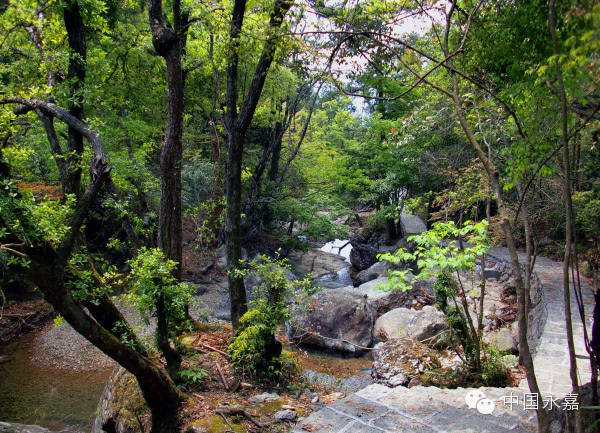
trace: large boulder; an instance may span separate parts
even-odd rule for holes
[[[216,266],[222,270],[224,270],[227,268],[226,245],[224,244],[215,250]],[[242,260],[248,260],[248,255],[246,249],[242,248]]]
[[[510,328],[500,328],[492,332],[484,334],[483,338],[483,342],[493,346],[502,352],[517,353],[518,351],[517,347],[517,343],[511,332]]]
[[[404,237],[421,234],[427,230],[426,224],[417,216],[405,213],[401,213],[401,225]]]
[[[354,277],[354,285],[359,286],[370,281],[383,277],[387,277],[389,270],[396,269],[395,265],[391,263],[385,261],[381,261],[374,264],[367,269],[361,271],[357,273]]]
[[[390,387],[403,386],[407,386],[413,381],[419,381],[420,376],[427,370],[436,369],[441,367],[441,363],[437,356],[436,352],[419,342],[408,338],[402,338],[398,339],[392,339],[377,345],[374,351],[374,360],[371,370],[371,374],[373,381]]]
[[[313,249],[305,252],[301,251],[292,251],[287,258],[291,265],[294,272],[303,277],[310,273],[314,279],[330,274],[334,274],[348,266],[343,257],[339,255],[318,250]]]
[[[353,267],[359,271],[367,269],[377,262],[377,257],[378,252],[377,248],[365,243],[360,243],[356,240],[352,240],[352,249],[350,253],[350,260]]]
[[[140,428],[139,419],[139,415],[149,412],[136,379],[131,373],[127,372],[124,368],[120,367],[110,378],[103,392],[98,405],[97,413],[92,426],[91,433],[103,433],[107,432],[120,433],[144,433]]]
[[[428,341],[435,343],[432,339],[449,328],[448,324],[443,313],[439,311],[433,306],[426,306],[421,310],[414,310],[406,308],[396,308],[386,313],[377,319],[373,332],[376,339],[380,341],[384,341],[395,338],[411,338],[421,342]]]
[[[355,292],[353,288],[340,288],[321,291],[309,298],[308,305],[296,309],[290,321],[290,336],[295,342],[330,349],[351,353],[361,352],[372,345],[372,334],[375,317],[375,311],[365,297]]]
[[[387,277],[381,277],[363,284],[356,288],[357,293],[365,296],[375,309],[377,316],[381,316],[391,310],[401,307],[409,308],[419,304],[422,305],[428,305],[432,303],[433,299],[432,294],[430,290],[424,290],[430,287],[423,281],[416,282],[413,288],[406,291],[398,290],[384,290],[379,287],[388,281]],[[409,273],[407,278],[412,279],[413,275]]]

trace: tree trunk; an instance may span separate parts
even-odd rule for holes
[[[86,66],[87,50],[85,38],[85,30],[78,1],[69,1],[63,11],[64,22],[67,32],[70,52],[69,57],[68,78],[70,82],[70,94],[68,112],[78,119],[83,120],[84,114],[83,104],[84,100],[84,89],[86,74]],[[82,171],[80,167],[81,158],[83,151],[83,136],[75,129],[69,126],[68,131],[68,149],[67,158],[69,170],[67,178],[62,181],[65,194],[74,194],[79,195],[81,188],[81,177]]]
[[[245,136],[254,116],[255,111],[262,92],[268,71],[273,60],[276,48],[277,29],[281,26],[284,17],[293,3],[285,0],[276,0],[271,13],[267,38],[253,75],[247,94],[238,110],[237,102],[238,90],[238,71],[240,44],[240,39],[246,7],[246,0],[235,0],[230,25],[230,55],[227,62],[226,112],[224,117],[227,151],[226,190],[227,199],[225,228],[226,240],[227,264],[228,272],[237,267],[241,258],[241,230],[240,226],[241,218],[241,169]],[[247,309],[247,303],[243,278],[234,275],[230,272],[228,276],[231,301],[231,318],[234,331],[237,327],[241,316]]]
[[[161,196],[158,227],[158,245],[163,251],[166,257],[178,262],[176,278],[180,279],[182,255],[182,209],[181,188],[182,141],[184,106],[184,85],[181,61],[181,54],[180,43],[176,41],[164,55],[167,68],[168,96],[168,116],[166,133],[161,152],[160,162],[161,174]]]
[[[241,245],[241,176],[243,145],[243,139],[234,131],[228,132],[226,136],[227,154],[226,187],[226,198],[227,202],[225,220],[226,253],[228,274],[229,290],[231,301],[231,313],[232,325],[236,330],[240,318],[247,310],[247,302],[244,282],[242,277],[232,275],[231,271],[238,266],[239,262],[242,258]]]
[[[451,72],[451,76],[453,88],[452,95],[458,120],[469,141],[473,146],[485,169],[498,206],[498,213],[510,256],[512,269],[517,291],[518,303],[519,346],[521,359],[526,371],[526,375],[531,393],[541,395],[535,374],[535,370],[527,337],[528,322],[527,311],[527,298],[521,273],[518,255],[510,221],[510,213],[504,202],[498,171],[492,161],[488,159],[486,154],[476,138],[469,124],[463,111],[459,95],[458,78],[455,72]],[[544,408],[539,405],[537,413],[539,432],[549,432],[549,423],[547,414]]]
[[[184,75],[182,67],[182,53],[187,36],[187,16],[181,10],[181,0],[172,1],[173,27],[165,22],[166,18],[163,13],[161,0],[152,0],[149,9],[149,19],[154,49],[165,61],[167,69],[168,104],[168,116],[165,136],[160,158],[161,180],[161,196],[158,227],[158,245],[167,259],[177,262],[175,277],[179,280],[181,276],[182,252],[182,206],[181,189],[182,141],[184,109]],[[169,374],[175,379],[182,358],[170,347],[164,299],[161,294],[158,299],[156,307],[157,317],[157,343],[167,362]],[[185,313],[189,318],[189,308],[185,306]]]
[[[554,8],[555,0],[549,0],[549,22],[554,54],[556,58],[555,63],[557,83],[560,100],[561,133],[562,149],[562,165],[563,177],[562,184],[565,203],[565,247],[563,269],[563,278],[565,321],[567,336],[570,365],[570,375],[574,394],[579,396],[579,386],[577,372],[577,367],[572,324],[570,281],[571,252],[573,244],[573,213],[571,191],[571,170],[567,118],[567,102],[561,67],[558,58],[560,53],[556,31],[556,20]],[[575,433],[583,433],[583,428],[580,411],[575,411]]]

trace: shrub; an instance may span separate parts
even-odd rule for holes
[[[282,343],[275,338],[277,328],[291,317],[289,309],[285,302],[285,298],[291,296],[300,296],[311,287],[309,280],[288,280],[286,270],[289,266],[286,261],[277,259],[273,260],[263,254],[241,269],[232,270],[238,277],[252,275],[260,281],[254,289],[253,295],[255,300],[250,303],[251,309],[242,316],[234,340],[228,349],[230,355],[233,368],[258,380],[270,380],[279,382],[293,374],[297,369],[293,360],[282,352]]]

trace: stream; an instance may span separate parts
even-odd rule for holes
[[[0,356],[7,356],[10,360],[0,364],[0,421],[33,424],[57,431],[69,428],[74,431],[90,432],[100,396],[112,370],[102,370],[79,372],[42,367],[33,363],[30,359],[30,351],[35,350],[33,343],[36,336],[36,331],[21,336],[5,346],[0,346]]]
[[[0,360],[5,356],[8,360],[0,364],[0,421],[27,424],[35,424],[56,431],[67,429],[82,432],[90,432],[101,394],[112,370],[102,369],[83,371],[61,370],[38,365],[31,360],[30,354],[36,350],[35,339],[44,328],[17,337],[10,343],[0,347]],[[370,353],[358,358],[345,358],[339,355],[304,348],[300,352],[301,365],[311,380],[332,385],[336,382],[344,387],[353,388],[365,386],[360,384],[370,381],[369,371],[372,361]],[[350,252],[352,248],[348,241],[337,239],[324,245],[321,250],[343,256],[348,264]],[[328,282],[334,286],[352,285],[347,266],[334,274],[324,276],[323,283]]]

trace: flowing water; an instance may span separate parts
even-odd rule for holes
[[[89,432],[101,393],[111,373],[111,370],[102,370],[79,372],[41,367],[31,362],[29,352],[36,349],[33,347],[34,333],[29,333],[0,348],[0,356],[6,356],[10,360],[0,364],[0,420],[6,422],[14,422],[26,424],[36,424],[54,430],[61,430],[68,427],[72,430]]]
[[[352,249],[352,245],[351,245],[349,240],[345,240],[335,239],[334,241],[330,241],[323,245],[320,249],[322,251],[340,255],[344,258],[347,263],[350,263],[350,253]]]

